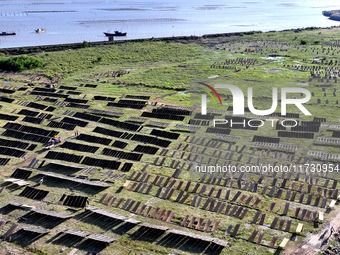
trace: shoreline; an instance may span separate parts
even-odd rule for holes
[[[134,42],[157,41],[188,41],[193,40],[213,38],[238,36],[258,34],[263,33],[277,33],[284,32],[295,31],[296,33],[308,30],[331,29],[340,27],[340,26],[322,27],[312,27],[296,28],[280,30],[273,30],[264,32],[259,30],[259,31],[234,32],[228,33],[205,34],[201,36],[193,36],[195,35],[187,36],[158,37],[135,39],[122,40],[114,41],[105,41],[89,42],[85,41],[81,42],[73,43],[58,44],[46,45],[28,46],[20,47],[0,48],[0,53],[7,55],[16,55],[56,51],[68,49],[76,49],[96,46],[118,44],[116,43]]]

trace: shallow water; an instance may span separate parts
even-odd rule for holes
[[[170,1],[163,0],[159,1],[152,0],[148,1],[142,0],[129,1],[79,0],[19,0],[0,0],[0,31],[17,32],[17,36],[0,36],[0,48],[24,46],[44,45],[87,41],[91,42],[108,40],[102,32],[118,30],[127,32],[127,36],[120,39],[129,39],[159,37],[209,34],[257,30],[267,31],[314,26],[325,27],[336,25],[340,25],[340,22],[332,21],[322,15],[323,10],[340,9],[340,4],[330,0],[312,0],[298,1],[272,0],[238,1],[234,0],[224,1],[220,0],[206,1],[199,0],[194,3],[176,0]],[[39,34],[34,33],[36,28],[44,28],[48,32]]]

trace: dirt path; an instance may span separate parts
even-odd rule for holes
[[[24,162],[16,164],[11,166],[11,167],[4,169],[6,170],[1,170],[2,175],[4,175],[10,172],[11,172],[17,168],[22,168],[27,167],[34,158],[40,159],[42,154],[45,151],[42,151],[42,152],[34,154],[29,157],[26,157],[26,163],[23,158],[22,161]],[[40,164],[40,162],[37,163]]]
[[[328,246],[327,244],[323,245],[322,244],[330,235],[330,230],[328,230],[327,225],[321,229],[315,234],[308,234],[307,237],[300,242],[293,246],[282,252],[282,255],[315,255],[319,253],[321,251],[327,248]],[[339,208],[334,212],[331,214],[334,215],[331,220],[329,225],[334,227],[335,231],[340,231],[340,208]],[[325,233],[324,237],[320,239],[320,237]],[[327,231],[326,233],[324,232]]]

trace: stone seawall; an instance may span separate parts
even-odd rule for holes
[[[53,45],[30,46],[24,47],[0,48],[0,57],[2,53],[6,56],[15,55],[29,54],[43,52],[62,51],[60,50],[77,49],[87,47],[94,47],[102,45],[119,44],[127,42],[141,42],[150,41],[183,42],[188,42],[193,41],[198,42],[199,40],[206,39],[233,37],[241,37],[245,35],[250,35],[262,33],[288,32],[290,31],[301,32],[305,30],[326,29],[321,27],[306,27],[304,28],[285,29],[283,30],[262,32],[262,31],[235,32],[229,33],[207,34],[200,36],[185,36],[152,38],[138,39],[111,41],[86,42],[78,43],[59,44]],[[333,26],[330,28],[340,27],[340,26]]]

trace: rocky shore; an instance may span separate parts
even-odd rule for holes
[[[324,16],[326,16],[330,18],[332,20],[340,21],[340,10],[332,10],[330,11],[324,11],[322,12]]]

